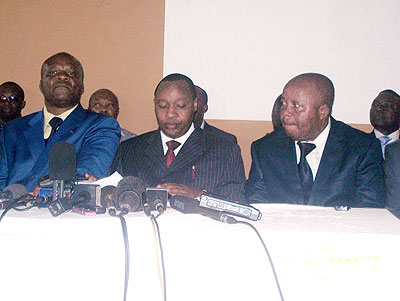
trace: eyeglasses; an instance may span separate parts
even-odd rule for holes
[[[5,103],[6,102],[14,103],[18,102],[19,98],[16,96],[10,95],[12,96],[7,97],[3,95],[0,96],[0,101]]]

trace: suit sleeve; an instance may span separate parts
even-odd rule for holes
[[[118,122],[113,118],[101,118],[91,129],[86,135],[84,144],[81,150],[77,155],[77,171],[81,176],[86,172],[97,177],[104,177],[108,176],[110,168],[118,146],[120,137],[120,128]]]
[[[379,141],[376,139],[372,139],[364,155],[360,157],[356,177],[356,188],[354,200],[355,207],[375,207],[380,208],[384,207],[386,195],[385,191],[383,171],[383,162],[382,153]]]
[[[393,209],[400,214],[400,144],[396,143],[395,145],[388,145],[385,150],[385,161],[384,166],[385,178],[385,182],[387,193],[387,201],[386,205],[389,209]]]
[[[241,156],[240,147],[237,145],[231,144],[231,151],[229,154],[224,171],[225,175],[223,176],[224,180],[217,186],[217,191],[213,192],[226,198],[240,202],[245,204],[244,184],[245,186],[245,177],[243,161]]]
[[[255,142],[253,142],[251,146],[251,154],[252,162],[248,180],[247,180],[245,188],[247,202],[250,203],[267,202],[267,191],[265,186],[263,174],[260,165]]]

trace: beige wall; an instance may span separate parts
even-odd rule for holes
[[[121,0],[117,1],[97,0],[71,0],[67,1],[51,0],[34,1],[30,0],[0,0],[0,7],[2,14],[0,20],[1,36],[0,34],[1,64],[0,82],[12,80],[20,84],[26,93],[27,107],[23,110],[23,115],[42,109],[43,98],[38,88],[41,64],[48,57],[60,51],[66,51],[73,55],[82,63],[85,73],[85,92],[82,98],[82,104],[86,108],[90,94],[100,88],[108,88],[114,91],[120,99],[121,112],[119,118],[120,125],[138,134],[156,128],[152,102],[154,88],[162,76],[164,20],[164,0]],[[240,144],[247,174],[250,166],[250,143],[273,130],[271,122],[210,120],[210,123],[236,135]],[[357,125],[360,129],[371,130],[368,125]]]

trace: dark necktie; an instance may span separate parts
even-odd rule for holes
[[[168,147],[168,150],[165,156],[166,160],[166,163],[168,169],[175,157],[174,151],[180,144],[180,143],[174,140],[173,140],[166,142],[166,143]]]
[[[298,144],[300,148],[301,154],[300,161],[298,165],[299,172],[304,199],[306,203],[309,199],[310,195],[313,184],[313,177],[311,169],[307,161],[306,157],[312,150],[316,148],[315,144],[309,143],[298,142]]]
[[[63,121],[61,118],[57,117],[53,117],[49,122],[50,126],[52,127],[51,132],[48,138],[46,139],[45,140],[46,145],[47,143],[50,139],[55,133]]]

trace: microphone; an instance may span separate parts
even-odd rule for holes
[[[134,212],[142,210],[142,203],[143,195],[145,191],[145,183],[140,178],[132,176],[125,177],[118,183],[113,203],[117,210],[128,210],[128,212]]]
[[[26,194],[28,194],[28,192],[25,186],[21,184],[12,184],[8,186],[1,192],[0,193],[0,210],[4,209],[16,199],[17,199]]]
[[[89,192],[87,191],[81,191],[81,192],[71,199],[72,198],[64,197],[60,198],[53,201],[48,205],[48,209],[53,216],[55,217],[60,215],[65,212],[72,209],[73,207],[85,204],[90,202],[91,200],[91,196]]]
[[[187,214],[193,214],[193,213],[202,215],[224,223],[233,224],[237,223],[237,220],[223,212],[214,210],[207,208],[201,207],[196,199],[189,198],[184,196],[176,195],[169,199],[170,204],[172,208],[182,213]]]
[[[53,145],[49,152],[49,178],[53,183],[53,201],[60,198],[64,198],[65,181],[74,181],[76,176],[76,152],[73,146],[66,142],[58,142]]]

